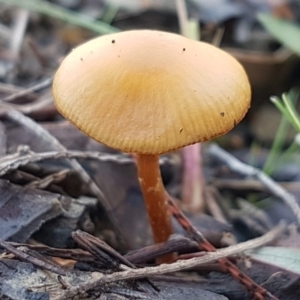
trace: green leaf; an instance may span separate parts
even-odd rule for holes
[[[272,16],[268,14],[259,14],[258,19],[268,32],[273,36],[280,42],[288,48],[300,56],[300,26],[293,22],[288,21],[277,18]]]
[[[253,259],[269,264],[273,265],[291,272],[298,274],[300,274],[300,249],[296,248],[278,247],[270,247],[266,246],[255,250],[251,250],[247,251],[247,254],[250,254]]]

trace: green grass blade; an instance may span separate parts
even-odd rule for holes
[[[283,152],[283,148],[285,140],[286,135],[290,124],[300,133],[300,118],[298,113],[295,109],[299,95],[299,92],[295,89],[291,89],[288,93],[284,93],[281,98],[273,96],[270,99],[282,114],[282,118],[270,151],[270,153],[263,168],[266,173],[270,175],[279,167],[279,164],[283,164],[287,162],[292,155],[297,151],[299,147],[294,141],[291,145],[287,150]]]
[[[283,104],[281,99],[277,97],[270,97],[270,100],[277,108],[287,120],[291,123],[293,122],[293,121],[290,116],[287,110],[286,109],[284,104]]]
[[[288,120],[284,117],[282,115],[280,123],[273,142],[271,149],[263,168],[263,171],[269,175],[272,175],[273,173],[276,169],[278,165],[277,163],[278,161],[278,157],[282,151],[285,141],[286,134],[289,128],[290,128],[290,124]]]
[[[48,2],[40,0],[0,0],[0,3],[9,5],[13,5],[42,14],[46,15],[50,17],[56,18],[74,25],[82,27],[90,30],[96,33],[101,34],[107,34],[119,31],[118,29],[103,22],[95,20],[89,17],[82,14],[70,11],[58,5]]]
[[[292,104],[292,102],[291,97],[287,94],[283,94],[282,97],[284,105],[287,111],[290,116],[291,121],[295,129],[299,132],[300,132],[300,117],[298,113],[295,108],[294,104]]]

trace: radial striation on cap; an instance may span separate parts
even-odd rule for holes
[[[53,93],[56,105],[63,115],[92,138],[111,147],[127,152],[158,155],[191,144],[208,140],[228,132],[243,118],[250,105],[251,91],[247,76],[241,65],[229,54],[209,44],[188,39],[176,34],[147,30],[134,30],[103,36],[92,40],[74,49],[63,61],[54,78]]]

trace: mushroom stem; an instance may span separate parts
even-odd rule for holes
[[[156,243],[165,242],[173,232],[171,221],[171,217],[169,212],[165,191],[162,180],[159,165],[159,155],[148,155],[140,154],[136,156],[139,180],[143,194],[153,235],[154,241]]]

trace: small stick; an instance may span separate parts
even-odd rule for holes
[[[232,263],[226,258],[219,258],[218,261],[222,268],[233,276],[237,280],[245,286],[253,295],[254,299],[261,300],[269,299],[272,300],[279,300],[265,289],[257,284],[249,277],[239,270],[239,268]],[[168,196],[168,202],[171,212],[174,217],[182,227],[190,236],[194,240],[198,243],[200,249],[203,249],[208,252],[215,252],[216,248],[209,242],[206,239],[192,224],[181,211],[177,206],[171,197],[166,193],[167,198]]]
[[[52,300],[65,300],[75,296],[78,294],[94,289],[106,283],[124,280],[143,278],[153,276],[176,272],[194,268],[207,263],[224,258],[226,256],[230,256],[250,249],[257,248],[270,242],[282,233],[286,228],[285,224],[281,223],[266,234],[258,238],[242,243],[219,250],[213,253],[209,253],[202,257],[198,257],[187,260],[183,260],[168,264],[164,264],[154,267],[149,267],[138,269],[129,269],[126,271],[118,272],[108,275],[104,275],[100,273],[94,273],[94,278],[84,283],[79,284],[65,291],[59,296],[56,297]]]
[[[196,251],[198,248],[198,243],[186,237],[179,235],[174,234],[164,243],[150,245],[138,250],[127,253],[124,257],[134,264],[142,264],[153,260],[159,256],[174,252],[189,251]]]
[[[10,245],[16,248],[17,247],[25,247],[27,248],[48,256],[57,257],[76,260],[79,261],[89,262],[94,260],[94,258],[92,254],[84,250],[80,249],[69,249],[55,248],[43,245],[37,245],[21,243],[13,242],[6,242]]]
[[[85,151],[53,151],[38,153],[32,151],[26,146],[20,146],[17,153],[11,154],[0,158],[0,177],[11,171],[17,169],[22,166],[26,165],[30,163],[38,162],[50,159],[60,159],[64,158],[73,159],[89,159],[98,160],[104,162],[113,162],[117,164],[131,164],[135,162],[132,157],[127,155],[121,154],[110,154],[101,152]],[[174,162],[166,157],[161,157],[159,161],[161,165],[166,164],[170,164]]]
[[[31,114],[35,112],[39,112],[44,108],[49,105],[53,103],[53,101],[52,97],[43,97],[39,99],[37,99],[37,100],[27,104],[21,104],[23,105],[18,104],[1,102],[1,100],[0,99],[1,107],[8,109],[14,109],[24,114]],[[0,112],[0,117],[3,113],[4,112]]]
[[[5,66],[7,66],[7,74],[6,76],[8,81],[12,81],[14,76],[15,72],[11,72],[15,69],[16,64],[18,61],[20,56],[20,52],[24,38],[29,18],[29,13],[28,11],[24,9],[19,8],[15,11],[14,18],[14,22],[12,27],[11,36],[8,47],[9,55],[10,55],[9,59],[9,63]]]
[[[253,179],[234,179],[216,178],[212,178],[209,182],[211,186],[212,186],[218,189],[228,189],[238,191],[249,191],[269,192],[269,190],[266,186],[261,183],[263,182]],[[276,181],[276,185],[277,183],[285,189],[293,193],[299,193],[300,191],[300,186],[298,181],[291,182],[283,181]]]
[[[27,184],[26,187],[38,189],[46,189],[49,185],[63,181],[66,177],[68,175],[69,171],[68,169],[65,169],[49,175],[41,179],[40,178]]]
[[[149,260],[153,260],[157,257],[168,253],[180,251],[185,250],[185,252],[192,250],[194,251],[198,249],[198,244],[186,237],[179,235],[172,235],[168,241],[164,243],[146,246],[145,247],[128,253],[123,257],[133,264],[142,264]],[[75,260],[80,261],[88,261],[86,262],[94,261],[94,256],[90,252],[80,249],[69,249],[53,248],[48,246],[42,245],[36,245],[23,243],[9,242],[7,243],[15,248],[20,247],[25,247],[45,255]],[[88,234],[78,230],[72,233],[73,238],[78,244],[82,246],[82,239],[78,238],[79,234],[81,237]],[[124,261],[120,260],[123,264],[124,264]],[[115,251],[113,252],[114,256],[115,256]]]
[[[297,219],[297,223],[300,223],[300,208],[294,196],[291,194],[262,171],[258,169],[248,165],[240,161],[236,158],[215,144],[211,144],[208,149],[208,153],[213,157],[217,159],[228,166],[231,170],[242,175],[252,177],[258,180],[275,196],[281,199],[290,207]]]
[[[179,23],[180,31],[183,36],[188,36],[189,34],[189,23],[187,9],[186,5],[185,0],[176,0],[176,9]]]
[[[78,230],[72,233],[72,237],[76,243],[77,243],[84,249],[93,255],[97,259],[104,262],[111,268],[119,269],[120,263],[131,268],[135,268],[135,266],[131,263],[124,257],[116,251],[103,241],[87,233],[80,230]]]
[[[4,93],[8,93],[8,94],[20,92],[24,90],[24,88],[17,86],[12,84],[6,83],[1,82],[0,85],[0,91]],[[1,37],[1,32],[0,35]]]
[[[2,240],[0,240],[0,247],[15,255],[17,257],[21,259],[31,263],[36,266],[50,271],[60,275],[67,275],[70,271],[64,269],[54,265],[38,259],[32,256],[31,256],[24,252],[12,246],[8,243]]]
[[[17,8],[19,9],[15,10],[14,23],[12,31],[11,39],[9,44],[9,48],[12,60],[16,60],[17,57],[18,59],[19,54],[23,41],[29,18],[29,11],[21,8]]]
[[[207,186],[205,190],[205,196],[207,200],[206,203],[207,209],[214,218],[218,221],[222,223],[227,224],[227,221],[225,216],[222,210],[218,204],[216,199],[218,199],[221,197],[218,192],[219,191],[216,191],[214,187],[208,186]]]
[[[18,98],[25,96],[42,89],[50,86],[52,83],[53,78],[48,78],[42,81],[43,82],[38,83],[31,87],[23,90],[14,94],[1,99],[0,98],[0,102],[7,102],[12,101]]]

